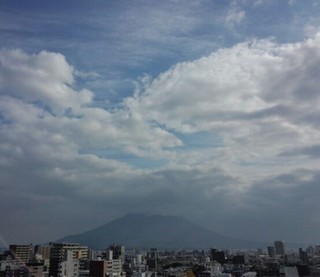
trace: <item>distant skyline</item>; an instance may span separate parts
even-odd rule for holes
[[[284,240],[288,242],[319,243],[320,221],[320,32],[320,5],[319,1],[277,0],[186,0],[86,1],[0,0],[0,240],[3,244],[53,241],[61,237],[91,229],[128,213],[143,213],[181,216],[217,232],[231,237],[259,241]]]

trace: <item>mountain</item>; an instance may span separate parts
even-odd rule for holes
[[[115,243],[124,245],[128,248],[144,248],[177,249],[186,248],[195,249],[215,247],[220,248],[253,248],[262,247],[261,243],[246,241],[227,237],[223,235],[216,233],[201,226],[191,222],[181,217],[156,215],[150,216],[139,214],[129,214],[125,216],[114,220],[104,225],[92,230],[83,233],[67,236],[58,240],[57,242],[77,242],[95,249],[104,249],[110,245]]]

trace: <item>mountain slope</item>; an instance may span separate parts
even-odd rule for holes
[[[95,229],[79,234],[67,236],[57,241],[60,242],[76,242],[97,249],[104,249],[114,243],[122,244],[129,248],[150,248],[155,247],[161,249],[194,248],[194,249],[215,247],[222,248],[251,248],[261,246],[258,243],[229,238],[209,230],[199,225],[193,223],[181,217],[156,215],[152,216],[148,216],[141,214],[130,214],[112,221]]]

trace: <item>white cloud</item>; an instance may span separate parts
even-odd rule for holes
[[[179,63],[150,82],[134,97],[126,99],[126,104],[132,113],[138,115],[151,122],[157,122],[168,129],[183,133],[190,133],[202,131],[212,132],[222,135],[225,147],[224,152],[228,161],[226,165],[238,172],[245,169],[238,164],[251,163],[252,157],[256,157],[256,162],[255,170],[269,172],[263,164],[267,163],[269,167],[280,171],[292,165],[279,165],[275,160],[284,147],[291,147],[296,144],[303,145],[309,145],[320,138],[320,134],[315,126],[317,119],[319,98],[318,87],[318,76],[320,60],[319,54],[319,34],[312,38],[299,43],[285,44],[278,44],[270,40],[254,41],[240,44],[228,49],[222,49],[206,57],[191,62]],[[212,151],[222,152],[220,148]],[[296,166],[302,165],[297,162]]]
[[[72,142],[76,150],[84,148],[99,148],[112,147],[128,149],[135,152],[151,149],[155,151],[165,146],[173,147],[180,144],[179,140],[169,133],[156,126],[152,126],[136,115],[123,110],[112,113],[103,109],[94,107],[92,101],[93,93],[85,89],[78,91],[73,88],[74,74],[78,74],[66,61],[65,57],[60,54],[44,52],[37,54],[29,55],[19,50],[12,51],[2,51],[0,55],[1,69],[0,73],[1,83],[0,87],[2,114],[14,124],[5,126],[13,131],[24,126],[26,133],[31,129],[35,132],[40,129],[42,134],[46,132],[59,134],[67,143]]]
[[[38,101],[47,105],[55,112],[59,113],[63,113],[66,109],[71,108],[77,110],[83,105],[91,103],[93,94],[86,89],[77,92],[71,88],[74,81],[74,70],[67,62],[63,55],[56,53],[51,53],[44,51],[36,55],[29,55],[19,50],[0,51],[0,77],[0,94],[8,95],[22,99],[26,101],[34,102]]]
[[[310,24],[307,24],[304,28],[304,32],[307,37],[312,37],[316,35],[318,33],[319,29],[318,27]]]
[[[0,52],[0,124],[0,171],[3,182],[0,187],[5,191],[2,205],[26,198],[24,205],[15,207],[10,213],[22,215],[26,208],[37,212],[34,217],[41,214],[40,208],[44,202],[53,203],[57,200],[71,214],[72,208],[66,203],[71,201],[75,207],[80,207],[85,202],[88,207],[88,214],[93,214],[102,206],[104,210],[116,206],[119,210],[112,212],[113,217],[130,209],[143,210],[147,202],[152,211],[163,211],[176,210],[183,216],[185,201],[190,198],[205,210],[204,218],[219,206],[223,208],[227,217],[223,219],[215,214],[220,222],[224,222],[255,205],[255,201],[267,190],[264,184],[271,180],[291,185],[293,172],[300,172],[294,192],[300,197],[305,198],[301,187],[307,185],[315,190],[313,180],[317,179],[315,161],[307,155],[320,138],[319,125],[319,96],[320,34],[301,42],[288,44],[279,44],[271,40],[251,41],[220,50],[195,61],[179,63],[153,80],[149,76],[143,78],[134,95],[125,99],[120,107],[112,111],[93,106],[92,92],[75,90],[74,81],[75,71],[61,54],[42,52],[38,54],[29,55],[19,50]],[[99,158],[92,154],[80,154],[83,149],[111,149],[137,157],[169,161],[166,165],[155,170],[134,168],[122,158]],[[187,144],[182,147],[183,136],[193,135],[195,140],[201,131],[222,139],[220,147],[208,146],[203,149],[189,149]],[[240,211],[232,210],[229,205],[231,201]],[[267,215],[275,211],[266,204]],[[191,206],[185,214],[196,214]],[[45,106],[50,107],[56,114],[52,114]],[[74,111],[70,114],[64,112],[70,108]],[[46,207],[49,214],[52,207]],[[5,221],[9,224],[13,219]]]
[[[320,136],[314,125],[317,121],[304,121],[316,116],[317,108],[313,106],[319,101],[317,90],[318,36],[300,43],[280,45],[268,40],[243,43],[228,49],[222,49],[208,56],[195,61],[178,64],[155,79],[144,83],[135,96],[125,99],[123,107],[111,113],[103,109],[78,105],[84,103],[91,104],[89,100],[83,100],[83,95],[72,88],[74,71],[62,55],[43,52],[38,55],[28,55],[20,51],[2,53],[2,76],[9,76],[2,84],[1,94],[8,94],[2,98],[2,111],[7,118],[15,123],[14,127],[25,125],[36,131],[41,128],[44,132],[57,134],[54,137],[72,145],[75,153],[84,148],[92,149],[115,148],[139,156],[157,159],[168,159],[171,164],[193,166],[206,159],[210,152],[195,150],[184,153],[168,148],[179,146],[181,142],[172,131],[180,133],[213,132],[222,136],[225,148],[212,149],[209,156],[220,156],[217,161],[223,158],[238,173],[239,163],[248,163],[252,157],[261,162],[274,159],[285,148],[293,148],[295,144],[307,145]],[[37,106],[33,105],[29,101],[41,101],[46,105],[63,108],[77,105],[76,117],[62,116],[56,117]],[[15,62],[29,74],[24,78],[20,78],[21,69],[14,67]],[[56,95],[53,87],[64,87]],[[59,76],[60,72],[65,72],[65,76]],[[31,82],[25,87],[27,78]],[[14,102],[12,96],[17,98]],[[57,69],[61,65],[61,71]]]

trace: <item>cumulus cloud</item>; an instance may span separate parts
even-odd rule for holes
[[[32,129],[36,131],[41,128],[42,133],[58,133],[62,142],[72,142],[76,149],[86,147],[122,146],[129,148],[157,148],[165,146],[162,141],[166,141],[167,146],[179,145],[179,140],[165,131],[157,127],[151,127],[140,118],[125,111],[118,110],[116,114],[106,110],[94,107],[92,101],[93,93],[85,89],[78,91],[73,88],[74,76],[79,74],[66,61],[65,57],[60,54],[43,52],[33,55],[29,55],[19,50],[12,51],[2,51],[0,59],[1,63],[1,85],[0,92],[2,96],[1,107],[3,117],[8,119],[12,124],[6,124],[5,128],[16,130],[19,124],[25,126],[26,132]]]
[[[16,214],[21,216],[27,210],[40,212],[39,208],[47,201],[50,206],[47,211],[49,215],[54,202],[59,201],[63,207],[69,201],[71,202],[88,189],[93,191],[97,189],[105,195],[111,195],[123,192],[120,188],[121,181],[113,181],[122,175],[133,176],[140,172],[121,160],[106,157],[102,159],[90,153],[90,149],[99,149],[112,148],[143,156],[145,152],[161,153],[163,146],[175,146],[181,143],[175,136],[156,126],[152,126],[138,117],[124,110],[120,110],[115,113],[93,106],[92,97],[92,92],[85,90],[75,90],[74,85],[76,72],[61,54],[44,52],[30,55],[20,50],[0,51],[0,121],[1,127],[0,132],[1,140],[0,147],[1,185],[3,205],[15,202],[25,198],[24,205],[16,205],[5,215],[7,228],[12,228],[11,223],[14,219]]]
[[[318,121],[318,108],[315,104],[319,102],[318,84],[319,60],[318,49],[319,35],[300,43],[279,45],[269,40],[251,42],[240,44],[228,49],[222,49],[208,56],[195,61],[178,64],[145,86],[143,93],[138,93],[135,97],[126,99],[126,104],[136,114],[143,114],[148,121],[156,121],[167,128],[184,133],[206,131],[222,134],[226,145],[236,148],[236,152],[245,147],[248,152],[252,152],[265,157],[271,157],[279,152],[285,146],[300,144],[307,145],[320,135],[315,127]]]
[[[26,101],[35,102],[37,101],[47,105],[56,113],[63,113],[67,108],[77,109],[82,106],[91,102],[93,96],[91,92],[85,89],[77,92],[71,88],[74,81],[74,70],[67,62],[63,55],[56,53],[51,53],[44,51],[36,55],[29,55],[19,50],[10,50],[8,51],[1,51],[0,56],[1,63],[0,66],[0,86],[2,95],[8,95],[22,99]]]
[[[11,219],[5,219],[8,229],[25,215],[34,221],[45,212],[59,221],[59,216],[53,213],[55,203],[66,210],[65,223],[72,217],[75,207],[96,219],[95,213],[109,210],[108,219],[133,210],[142,211],[147,205],[150,212],[169,213],[174,210],[177,214],[202,219],[207,222],[208,217],[224,226],[220,231],[228,231],[228,222],[235,222],[240,215],[249,222],[248,212],[255,208],[256,216],[251,213],[251,218],[259,219],[260,211],[263,218],[255,235],[271,222],[267,220],[275,211],[274,202],[283,201],[281,206],[297,224],[300,213],[293,203],[300,198],[304,203],[304,211],[311,207],[307,200],[312,194],[304,193],[304,189],[316,191],[315,184],[319,178],[314,160],[308,159],[312,150],[310,146],[318,147],[315,142],[319,140],[319,88],[320,34],[299,43],[280,44],[270,40],[253,40],[220,50],[194,61],[179,63],[155,78],[145,77],[132,96],[125,98],[119,107],[111,111],[94,106],[92,91],[75,89],[75,76],[79,75],[61,54],[45,52],[30,55],[20,50],[0,51],[0,154],[1,190],[5,192],[1,197],[1,205],[19,202],[10,212]],[[154,169],[136,168],[120,156],[124,153],[145,159],[147,163],[153,160],[163,160],[164,164]],[[204,148],[188,147],[188,135],[196,140],[204,134],[213,139],[219,138],[219,147],[209,143]],[[98,152],[111,149],[120,155],[100,157]],[[201,216],[192,205],[186,208],[184,204],[189,199],[203,212]],[[319,229],[315,222],[316,212],[305,219]],[[248,226],[240,221],[238,228],[245,230]],[[74,231],[71,222],[63,231]],[[263,195],[269,195],[268,199],[262,202]],[[290,152],[297,150],[298,155],[293,156]],[[283,199],[278,196],[287,194]],[[0,218],[9,218],[3,214]]]

